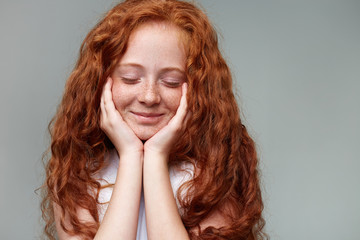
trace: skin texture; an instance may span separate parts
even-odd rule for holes
[[[171,187],[167,163],[170,149],[181,131],[188,114],[186,101],[187,85],[182,78],[177,79],[176,87],[165,82],[170,79],[163,76],[180,76],[177,69],[174,75],[174,68],[182,70],[185,59],[177,37],[178,30],[170,25],[158,24],[147,24],[138,29],[130,39],[128,51],[120,62],[120,74],[115,70],[113,77],[109,77],[103,89],[100,106],[101,110],[101,127],[113,143],[120,157],[118,172],[111,199],[107,211],[94,239],[136,239],[136,234],[142,183],[144,185],[144,189],[148,235],[148,239],[190,239],[182,222]],[[127,64],[129,60],[137,70],[141,69],[143,74],[135,83],[122,80],[122,65]],[[59,239],[79,239],[75,236],[70,236],[63,231],[59,225],[60,208],[55,207],[55,214]],[[161,116],[149,116],[140,118],[132,115],[139,109],[143,111],[161,113]],[[87,212],[79,212],[79,218],[84,221],[93,221]],[[146,58],[141,58],[141,53],[148,53]],[[157,50],[153,51],[152,46],[157,46]],[[140,58],[133,58],[131,53]],[[141,140],[147,140],[144,145]]]
[[[181,86],[185,79],[184,69],[185,59],[185,54],[184,49],[179,41],[177,28],[164,24],[156,23],[152,23],[141,26],[131,35],[128,47],[111,77],[113,81],[112,92],[114,101],[116,108],[120,113],[123,119],[130,127],[139,139],[143,140],[147,140],[165,126],[174,116],[179,105],[181,94]]]
[[[107,130],[108,124],[103,127],[109,137],[120,154],[120,163],[124,152],[128,154],[135,152],[139,153],[138,159],[143,159],[143,178],[148,234],[149,239],[184,239],[188,238],[187,232],[182,223],[172,191],[167,166],[169,151],[176,138],[180,132],[187,113],[186,95],[187,85],[183,84],[184,78],[182,73],[184,68],[185,58],[184,52],[178,39],[178,30],[172,26],[161,24],[147,24],[135,31],[130,39],[127,51],[120,62],[119,67],[113,75],[114,80],[113,89],[113,98],[120,115],[109,106],[110,118],[117,119],[112,125],[117,125],[116,129]],[[125,74],[135,74],[134,80],[124,79]],[[105,88],[105,92],[111,84],[110,80]],[[143,146],[140,140],[148,140]],[[129,226],[136,231],[136,225]],[[135,212],[138,216],[138,205]],[[140,184],[136,189],[142,189]],[[142,116],[144,112],[149,115]],[[139,191],[136,197],[138,201]],[[135,134],[139,139],[135,139]],[[130,127],[132,131],[126,126]]]
[[[168,152],[180,131],[187,112],[186,95],[187,84],[183,84],[183,78],[176,78],[183,69],[185,57],[179,43],[177,29],[168,25],[160,24],[147,24],[136,30],[130,38],[128,48],[114,73],[105,85],[101,104],[102,112],[106,112],[101,119],[101,127],[112,141],[120,156],[120,162],[116,184],[121,185],[112,197],[109,207],[95,239],[105,239],[115,235],[132,238],[136,236],[137,222],[141,189],[141,183],[143,179],[148,232],[149,239],[173,238],[184,239],[188,237],[180,217],[171,188],[167,166]],[[112,83],[113,101],[110,98],[110,87]],[[163,226],[165,222],[169,224],[164,232]],[[166,207],[158,206],[160,200]],[[172,80],[177,85],[169,85]],[[141,140],[148,140],[144,145]],[[121,180],[121,175],[126,176]],[[123,232],[117,232],[122,228]],[[118,221],[119,225],[113,223]]]
[[[111,239],[134,239],[138,215],[138,204],[142,186],[144,191],[149,238],[177,239],[172,237],[178,230],[184,233],[176,207],[173,194],[169,192],[169,176],[167,167],[188,163],[194,165],[194,177],[179,187],[177,199],[182,211],[181,219],[191,239],[267,239],[262,231],[265,222],[262,216],[263,206],[259,177],[256,147],[240,117],[241,113],[234,96],[231,72],[218,46],[218,36],[206,15],[190,1],[170,0],[124,0],[109,10],[87,35],[80,48],[78,60],[66,83],[64,94],[56,113],[49,125],[51,143],[44,159],[46,164],[46,179],[42,188],[43,196],[41,207],[45,224],[44,233],[52,240],[57,240],[54,219],[61,240],[75,235],[82,239]],[[105,217],[100,223],[96,193],[103,189],[97,175],[106,169],[109,151],[113,152],[115,147],[120,158],[118,173],[113,188],[113,195]],[[186,54],[185,63],[179,63],[185,65],[186,80],[180,88],[166,86],[162,73],[172,59],[161,62],[170,52],[184,47]],[[151,24],[154,36],[147,36],[153,43],[139,53],[138,59],[135,54],[128,55],[136,60],[135,65],[140,66],[141,74],[133,79],[115,78],[124,71],[119,64],[128,50],[134,49],[135,40],[145,46],[147,42],[138,41]],[[180,41],[163,54],[159,53],[161,46],[174,36],[175,31]],[[152,37],[158,36],[161,29],[168,34],[158,44]],[[139,121],[132,112],[145,111],[140,113]],[[123,84],[122,88],[117,88],[115,84]],[[185,110],[187,104],[191,115]],[[124,92],[115,92],[127,88]]]

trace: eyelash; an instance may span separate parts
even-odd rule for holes
[[[168,81],[163,79],[162,81],[166,86],[174,88],[179,87],[181,85],[182,81],[177,80],[173,81]]]
[[[163,83],[168,87],[172,88],[176,88],[180,86],[182,82],[183,81],[170,81],[162,80]],[[121,80],[127,84],[135,84],[137,83],[139,79],[135,78],[130,78],[122,77]]]
[[[126,83],[130,84],[134,84],[140,79],[132,78],[127,78],[123,77],[121,78],[123,82],[124,81]]]
[[[166,86],[167,85],[169,87],[175,88],[180,86],[182,84],[179,82],[164,82]]]

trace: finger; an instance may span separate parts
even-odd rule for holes
[[[100,106],[101,114],[102,116],[105,112],[104,100],[104,96],[105,86],[107,82],[106,82],[102,89],[102,91],[100,101]]]
[[[103,105],[104,103],[104,97],[105,87],[108,82],[108,79],[107,79],[102,89],[102,91],[100,101],[100,107],[102,103]]]
[[[104,102],[105,105],[107,105],[109,101],[110,103],[112,99],[111,92],[111,78],[109,77],[106,82],[103,88],[103,92],[102,95]]]
[[[177,112],[178,113],[179,111],[180,115],[180,118],[183,120],[186,114],[187,110],[187,83],[184,83],[182,87],[182,95],[179,106]]]
[[[113,100],[112,93],[111,88],[112,90],[112,84],[113,82],[111,78],[109,77],[104,87],[104,94],[103,92],[104,98],[104,103],[106,114],[110,115],[117,111],[116,110]]]
[[[184,83],[182,86],[182,95],[179,106],[174,117],[172,118],[170,122],[176,126],[180,126],[184,120],[187,113],[187,83]]]
[[[109,83],[109,78],[108,78],[105,83],[103,87],[100,101],[101,115],[102,113],[103,117],[106,117],[107,113],[105,103],[106,103],[105,98],[106,92],[106,88]]]
[[[101,129],[105,130],[104,129],[104,128],[106,124],[105,122],[107,121],[107,112],[105,106],[105,102],[104,98],[105,92],[105,88],[108,83],[108,78],[104,85],[102,91],[100,102],[100,111],[101,109],[100,118],[100,125]]]
[[[103,93],[100,100],[100,109],[102,114],[104,114],[105,108],[104,104]]]

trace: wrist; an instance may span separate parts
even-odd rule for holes
[[[145,164],[152,167],[153,168],[166,167],[167,169],[168,162],[168,158],[169,158],[168,154],[165,154],[157,151],[147,150],[148,151],[144,151],[144,166]]]
[[[120,163],[126,162],[137,163],[142,163],[144,158],[144,152],[141,150],[136,149],[118,150],[117,148],[118,156],[119,154],[119,159]]]
[[[171,149],[167,150],[159,149],[153,146],[147,145],[145,142],[144,147],[144,155],[151,156],[161,157],[164,158],[164,157],[167,158],[169,154],[169,150]]]
[[[117,151],[119,156],[125,155],[136,156],[143,155],[144,151],[144,147],[143,146],[139,147],[133,146],[127,147],[119,146],[115,146],[115,147]]]

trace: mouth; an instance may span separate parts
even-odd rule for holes
[[[155,124],[160,121],[161,117],[165,114],[160,113],[156,113],[138,112],[131,112],[135,117],[138,122],[142,124]]]

